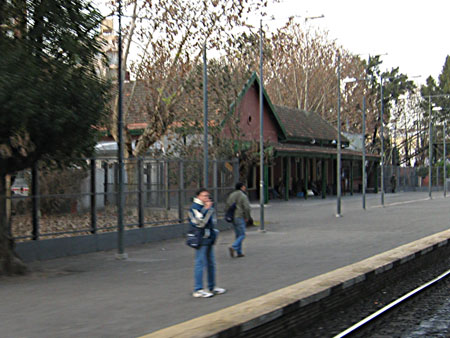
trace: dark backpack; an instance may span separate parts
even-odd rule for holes
[[[233,203],[226,211],[225,216],[225,220],[228,222],[233,222],[234,218],[234,216],[236,208],[236,203]]]

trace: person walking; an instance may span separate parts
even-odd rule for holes
[[[214,227],[216,220],[215,211],[213,206],[213,202],[207,189],[202,188],[197,191],[192,204],[189,210],[189,221],[193,230],[197,231],[201,240],[200,245],[195,254],[194,275],[194,288],[193,297],[200,298],[208,298],[216,295],[226,293],[225,289],[217,287],[215,283],[216,266],[213,246],[214,246],[217,235],[217,231]],[[203,270],[207,270],[208,289],[203,289]]]
[[[235,240],[233,244],[229,247],[229,253],[232,258],[236,257],[243,257],[245,256],[242,251],[242,244],[245,238],[245,233],[246,223],[252,220],[250,212],[251,212],[249,199],[246,192],[246,187],[243,183],[239,182],[235,185],[235,191],[230,194],[227,199],[226,204],[226,211],[234,202],[236,206],[234,217],[233,219],[233,223],[235,234]]]
[[[392,193],[395,193],[396,191],[396,186],[397,180],[395,175],[392,175],[390,181],[391,185],[391,189]]]

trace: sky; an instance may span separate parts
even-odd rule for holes
[[[337,43],[353,54],[360,54],[362,58],[366,58],[370,55],[388,54],[382,56],[383,63],[380,70],[385,71],[398,66],[401,73],[406,74],[419,85],[425,83],[427,77],[431,75],[437,80],[442,70],[446,56],[450,54],[450,39],[446,36],[450,31],[450,21],[448,17],[450,10],[450,0],[379,0],[373,1],[357,0],[281,0],[279,4],[271,4],[268,11],[281,24],[283,20],[293,15],[302,17],[295,19],[302,22],[303,18],[324,15],[323,18],[308,21],[309,24],[327,32],[330,40],[336,39]],[[276,22],[266,21],[265,26],[276,25]],[[98,6],[105,0],[93,0]],[[259,19],[255,18],[255,24],[259,27]]]
[[[400,72],[406,74],[410,77],[421,76],[413,79],[416,83],[423,84],[430,75],[437,79],[442,70],[446,56],[450,54],[450,40],[447,35],[450,31],[450,22],[448,18],[450,7],[450,0],[379,0],[375,1],[359,0],[283,0],[281,4],[272,5],[271,12],[276,18],[294,15],[304,17],[312,17],[324,14],[324,18],[308,21],[311,25],[327,32],[331,40],[336,39],[337,43],[352,53],[359,54],[365,59],[369,55],[386,54],[382,58],[381,70],[399,67]]]

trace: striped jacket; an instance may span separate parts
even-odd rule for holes
[[[216,219],[215,210],[212,206],[210,209],[206,209],[202,201],[196,198],[194,198],[191,206],[188,213],[190,224],[193,230],[199,231],[202,239],[201,245],[210,245],[214,244],[216,237],[216,232],[214,228],[215,221]]]

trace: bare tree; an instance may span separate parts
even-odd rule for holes
[[[273,100],[278,104],[319,113],[324,118],[334,125],[337,119],[337,92],[338,88],[337,77],[337,55],[341,54],[341,78],[349,77],[361,79],[366,77],[364,61],[360,57],[353,55],[328,38],[327,32],[315,30],[308,26],[296,23],[291,19],[286,25],[273,34],[270,40],[270,59],[265,66],[269,75],[266,82],[266,87]],[[348,122],[348,132],[361,132],[361,114],[362,100],[364,95],[368,96],[368,107],[367,111],[368,131],[370,131],[376,121],[376,103],[365,81],[359,81],[347,85],[341,84],[342,95],[341,108],[343,125]]]
[[[125,41],[123,71],[130,70],[135,83],[128,95],[127,102],[137,102],[137,113],[146,125],[143,132],[136,141],[136,145],[133,150],[130,136],[125,129],[125,157],[143,155],[150,146],[168,132],[169,128],[186,106],[186,89],[192,76],[196,71],[204,44],[209,49],[220,49],[231,39],[234,28],[245,25],[249,15],[267,5],[256,0],[234,1],[217,0],[211,1],[187,1],[177,0],[141,1],[135,0],[129,2],[124,12],[131,11],[127,28]],[[115,140],[117,140],[117,104],[115,104],[109,129]],[[129,55],[132,44],[137,44],[139,52],[137,59],[130,61]],[[141,86],[145,88],[143,96],[137,97],[135,86]],[[124,111],[125,119],[130,112],[130,106],[126,106]]]

